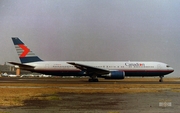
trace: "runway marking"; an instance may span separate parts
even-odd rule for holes
[[[173,88],[128,88],[131,89],[136,89],[134,90],[141,89],[152,89],[165,90],[171,90]]]
[[[0,86],[0,88],[54,88],[58,89],[56,88],[63,89],[95,89],[99,90],[112,89],[119,89],[117,88],[107,88],[95,87],[97,88],[89,87],[65,87],[51,86],[35,86],[37,87],[33,86]],[[135,90],[147,90],[145,89],[151,90],[155,90],[153,89],[160,90],[170,90],[174,88],[128,88],[126,89]]]
[[[0,88],[53,88],[66,89],[111,89],[109,88],[99,88],[85,87],[53,87],[49,86],[51,87],[47,86],[48,87],[40,86],[35,86],[37,87],[29,86],[0,86]]]
[[[35,87],[27,86],[29,87],[25,86],[0,86],[0,88],[48,88],[46,87]]]
[[[61,90],[61,88],[70,89],[112,89],[110,88],[98,88],[86,87],[60,87]]]

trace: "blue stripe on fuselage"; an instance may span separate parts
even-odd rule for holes
[[[50,70],[31,70],[34,72],[45,74],[49,75],[62,76],[90,76],[86,74],[85,73],[84,71],[72,70],[58,70],[60,71],[56,70],[58,71]],[[173,71],[168,71],[168,70],[166,71],[153,70],[149,71],[123,71],[125,72],[125,76],[162,76],[170,73]]]

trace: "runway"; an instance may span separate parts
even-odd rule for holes
[[[180,87],[180,82],[179,78],[165,78],[163,83],[158,82],[159,78],[127,78],[123,80],[111,80],[99,79],[99,82],[88,82],[88,78],[12,78],[0,77],[0,91],[1,89],[0,98],[0,112],[18,113],[31,112],[37,113],[41,112],[50,113],[48,112],[71,113],[132,113],[136,112],[143,113],[150,113],[154,112],[165,113],[178,113],[180,109],[179,97]],[[10,105],[7,105],[9,101]],[[18,104],[18,102],[22,102]]]
[[[47,84],[115,84],[113,83],[120,84],[180,84],[180,78],[164,78],[164,82],[158,82],[159,78],[126,78],[121,80],[120,78],[120,80],[116,79],[101,79],[100,77],[99,82],[88,82],[88,78],[57,78],[59,77],[55,78],[39,78],[33,77],[27,78],[29,77],[24,78],[14,77],[15,78],[11,77],[13,78],[5,77],[1,77],[0,79],[0,83],[33,83],[31,84],[35,83],[44,84],[42,83]]]

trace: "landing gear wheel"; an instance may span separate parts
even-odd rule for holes
[[[94,79],[94,82],[98,82],[98,79]]]
[[[159,82],[163,82],[162,78],[161,80],[160,78]]]
[[[90,79],[87,81],[92,82],[93,82],[93,79]]]
[[[89,79],[89,82],[98,82],[98,79],[91,79],[93,78]]]

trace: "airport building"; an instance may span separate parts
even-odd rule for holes
[[[11,74],[15,74],[19,75],[22,74],[30,74],[31,72],[23,70],[17,69],[14,67],[16,66],[8,65],[6,63],[2,65],[0,65],[0,74],[3,73]]]
[[[37,73],[33,73],[29,71],[23,70],[19,70],[21,69],[14,67],[16,66],[8,65],[5,63],[4,65],[0,65],[0,77],[3,77],[1,76],[6,77],[12,77],[12,76],[16,77],[13,75],[17,75],[16,78],[17,76],[22,77],[51,77],[51,75],[45,75]]]

